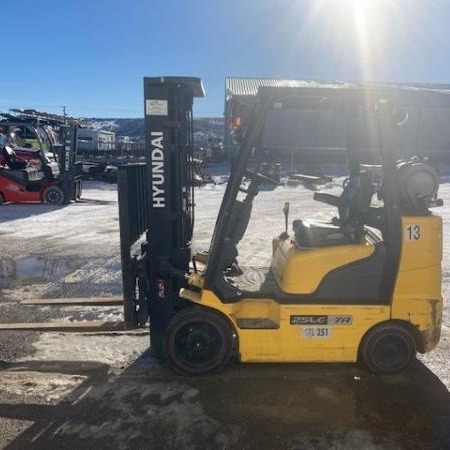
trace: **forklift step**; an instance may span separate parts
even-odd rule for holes
[[[67,305],[81,305],[98,306],[123,305],[123,296],[110,296],[108,297],[102,297],[80,298],[64,298],[42,299],[32,299],[20,301],[22,305],[58,305],[62,306]]]
[[[83,322],[60,322],[38,323],[14,323],[0,324],[0,331],[33,331],[56,332],[95,332],[118,331],[122,331],[126,329],[124,323],[125,322],[112,322],[90,321]]]
[[[195,303],[199,303],[201,299],[200,294],[189,289],[181,288],[179,294],[181,298],[192,301]]]
[[[267,318],[243,318],[241,319],[237,319],[237,324],[240,329],[279,329],[279,324]]]

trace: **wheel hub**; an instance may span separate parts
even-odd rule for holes
[[[176,344],[181,356],[188,361],[196,363],[204,363],[210,361],[217,355],[217,351],[220,346],[220,339],[214,329],[206,324],[196,324],[183,327],[178,333],[176,339]]]
[[[398,336],[383,336],[374,348],[374,355],[380,366],[387,368],[390,368],[400,366],[408,359],[410,355],[408,347],[402,338]]]

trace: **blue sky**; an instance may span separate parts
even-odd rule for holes
[[[59,113],[64,104],[69,114],[87,117],[139,117],[143,115],[142,76],[179,75],[200,76],[207,90],[207,98],[196,101],[195,112],[197,116],[222,116],[224,100],[224,77],[229,76],[245,76],[333,80],[409,81],[450,83],[450,41],[448,32],[450,24],[450,0],[87,0],[0,0],[3,49],[0,77],[0,111],[13,107],[32,107]]]

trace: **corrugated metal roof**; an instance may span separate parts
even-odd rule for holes
[[[446,84],[396,83],[373,83],[353,82],[331,81],[297,80],[261,78],[233,77],[225,77],[226,96],[233,96],[237,95],[246,96],[253,96],[257,94],[258,88],[262,86],[269,87],[288,87],[311,88],[361,88],[362,86],[393,87],[429,89],[435,91],[448,92],[450,89],[450,85]]]

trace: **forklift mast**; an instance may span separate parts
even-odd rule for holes
[[[190,161],[193,157],[193,122],[192,109],[194,97],[204,97],[201,79],[188,77],[150,77],[144,79],[146,163],[145,168],[137,164],[121,167],[118,176],[122,266],[126,324],[130,327],[145,323],[149,314],[152,351],[157,355],[162,355],[163,336],[168,322],[182,301],[178,296],[179,289],[185,285],[185,278],[191,258],[191,243],[194,221],[194,181]],[[145,238],[138,256],[130,254],[131,247],[145,232]]]
[[[60,124],[60,139],[61,145],[56,148],[58,155],[58,159],[60,170],[60,174],[59,176],[61,188],[64,193],[66,203],[70,202],[70,200],[79,198],[81,195],[81,164],[76,162],[77,154],[78,125],[74,123],[70,124]]]

